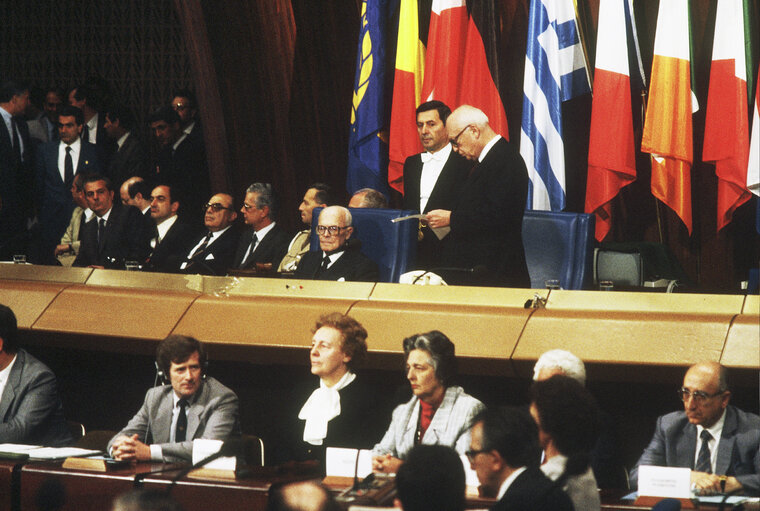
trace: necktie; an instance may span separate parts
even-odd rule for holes
[[[13,147],[14,156],[17,162],[20,162],[22,159],[21,151],[20,142],[18,135],[17,127],[15,119],[11,118],[12,143]]]
[[[212,233],[209,231],[206,235],[202,242],[195,251],[191,254],[190,259],[192,259],[201,254],[205,251],[212,236]]]
[[[713,438],[709,431],[704,428],[700,435],[702,442],[695,467],[695,471],[710,473],[712,473],[711,462],[711,456],[709,446],[709,440]]]
[[[102,218],[98,222],[98,246],[99,252],[102,250],[105,236],[106,220]]]
[[[175,442],[184,442],[186,439],[187,419],[186,410],[187,404],[187,400],[181,399],[178,403],[179,407],[180,407],[177,419],[175,430]]]
[[[65,150],[66,152],[64,164],[64,182],[66,187],[70,189],[73,179],[74,172],[73,167],[73,161],[70,153],[71,151],[71,147],[66,145]]]
[[[242,263],[239,268],[244,270],[248,265],[256,246],[258,239],[255,232],[252,235],[251,242]]]
[[[330,263],[330,259],[328,255],[326,253],[325,255],[320,266],[319,272],[320,274],[326,271],[327,270]]]

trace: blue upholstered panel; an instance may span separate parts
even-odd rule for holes
[[[351,212],[353,220],[354,232],[353,236],[361,241],[361,252],[378,264],[381,282],[398,282],[400,275],[412,269],[414,265],[416,256],[418,223],[414,220],[392,223],[392,219],[409,215],[416,212],[410,211],[386,209],[352,208]],[[311,251],[319,250],[319,241],[315,231],[319,214],[322,208],[315,208],[313,212],[312,225]]]
[[[538,211],[526,211],[524,215],[522,237],[532,288],[544,288],[546,279],[559,279],[562,289],[579,289],[588,288],[591,282],[595,221],[594,215],[573,213]]]

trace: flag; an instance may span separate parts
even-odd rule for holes
[[[755,97],[753,107],[753,118],[750,143],[749,158],[747,173],[747,189],[751,191],[754,195],[760,196],[760,65],[758,65],[758,73],[757,88],[755,92]],[[760,234],[760,201],[759,199],[757,204],[756,225],[756,230]]]
[[[744,18],[742,0],[718,0],[716,15],[713,49],[706,113],[704,141],[702,159],[706,162],[714,162],[718,180],[717,231],[729,224],[736,208],[748,200],[751,195],[747,188],[747,169],[749,154],[749,137],[747,85],[747,75],[753,71],[746,69],[745,46],[749,41],[749,27]]]
[[[352,101],[347,178],[347,189],[351,195],[360,188],[370,187],[387,194],[387,177],[388,156],[385,95],[385,39],[387,16],[387,0],[363,0],[361,6],[361,23],[358,46],[356,71]]]
[[[523,106],[520,145],[520,152],[526,164],[530,178],[527,208],[542,210],[562,210],[565,206],[565,169],[561,103],[579,95],[590,92],[588,72],[577,26],[573,0],[531,0],[525,65]]]
[[[425,56],[425,48],[419,38],[418,7],[418,0],[401,0],[400,7],[394,82],[390,128],[388,180],[390,186],[403,193],[403,163],[408,156],[421,152],[422,148],[416,128],[415,110],[421,101]]]
[[[596,240],[602,241],[611,228],[611,202],[621,189],[636,179],[636,164],[631,101],[631,81],[643,87],[644,78],[634,20],[632,0],[600,0],[596,57],[588,159],[588,172],[585,211],[596,215]]]
[[[508,128],[506,114],[488,62],[482,38],[474,19],[468,13],[465,0],[433,0],[432,6],[427,44],[426,65],[423,87],[423,97],[426,101],[435,99],[446,103],[452,110],[461,105],[466,104],[479,108],[488,116],[490,126],[498,133],[508,139]]]
[[[688,0],[669,0],[660,2],[657,23],[646,120],[644,126],[641,150],[650,153],[652,164],[651,187],[653,195],[675,211],[686,226],[690,235],[692,231],[691,185],[692,147],[692,112],[698,109],[691,83],[689,8]]]

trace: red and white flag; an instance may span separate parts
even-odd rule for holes
[[[717,205],[717,231],[730,223],[735,209],[748,200],[751,195],[747,187],[747,173],[749,153],[749,136],[747,84],[748,73],[745,50],[749,37],[749,29],[744,18],[743,0],[718,0],[716,16],[705,125],[705,132],[702,159],[706,162],[714,162],[718,180]]]

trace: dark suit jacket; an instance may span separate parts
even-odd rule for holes
[[[502,498],[492,506],[491,511],[574,511],[573,505],[569,497],[537,468],[528,468],[513,481]]]
[[[232,225],[217,239],[207,247],[207,249],[201,253],[195,255],[190,261],[186,268],[179,271],[182,273],[191,274],[214,275],[225,275],[232,264],[240,233]],[[189,252],[197,245],[206,234],[205,232],[192,241],[186,254],[186,258],[190,256]]]
[[[452,151],[440,174],[426,205],[424,213],[435,209],[454,210],[473,163]],[[419,211],[420,201],[420,183],[422,168],[421,154],[417,154],[406,159],[403,169],[404,177],[404,186],[403,209]],[[444,245],[448,243],[448,236],[442,240],[438,239],[429,227],[425,226],[421,230],[423,236],[418,245],[416,267],[420,269],[429,269],[442,266],[441,257]]]
[[[39,218],[41,229],[41,248],[43,256],[53,260],[53,251],[66,229],[75,206],[69,189],[65,186],[58,167],[59,141],[52,141],[39,146],[36,158],[36,175],[40,208],[39,213]],[[100,174],[103,170],[99,151],[96,147],[82,140],[80,155],[75,174],[83,172]]]
[[[171,185],[173,191],[177,190],[181,205],[179,212],[180,217],[188,224],[197,225],[202,217],[202,207],[211,195],[211,190],[204,146],[194,138],[188,136],[173,153],[171,146],[164,147],[157,156],[158,179]]]
[[[58,392],[55,376],[45,365],[23,349],[19,349],[0,401],[0,443],[17,443],[50,446],[62,446],[71,445],[73,441],[64,418],[63,408]]]
[[[98,247],[97,235],[99,219],[96,215],[81,228],[81,240],[80,251],[75,260],[73,266],[103,265],[107,268],[123,268],[124,262],[129,260],[140,261],[145,261],[150,251],[149,241],[152,234],[152,227],[139,210],[132,206],[125,206],[119,201],[115,201],[107,222],[104,242]]]
[[[225,440],[231,436],[240,435],[239,411],[238,398],[234,392],[213,378],[208,376],[203,382],[200,388],[190,401],[189,406],[186,410],[187,420],[186,441],[170,443],[173,402],[172,398],[173,390],[170,384],[150,389],[141,408],[124,429],[108,442],[108,453],[116,437],[121,435],[130,436],[137,434],[144,443],[161,445],[165,462],[192,461],[193,440],[197,438]]]
[[[16,117],[16,122],[24,149],[22,160],[17,162],[11,141],[11,136],[4,122],[0,117],[0,258],[9,257],[16,253],[24,253],[23,240],[20,239],[26,231],[25,219],[32,215],[34,175],[30,164],[31,150],[31,143],[26,122],[22,119]]]
[[[261,240],[260,240],[251,256],[247,261],[245,267],[241,266],[245,255],[251,242],[253,231],[249,228],[241,235],[238,246],[232,266],[235,269],[249,269],[254,267],[256,263],[271,263],[274,269],[277,269],[282,259],[287,252],[291,238],[292,237],[276,224]]]
[[[377,264],[362,253],[358,247],[354,246],[346,249],[343,255],[324,272],[319,272],[324,255],[323,251],[308,251],[301,259],[294,273],[294,278],[317,280],[328,280],[337,281],[341,279],[348,281],[378,282],[379,278],[379,272]]]
[[[444,260],[445,266],[461,268],[485,267],[489,270],[482,281],[468,283],[486,285],[504,285],[512,287],[531,287],[523,247],[521,231],[528,186],[528,178],[525,165],[516,148],[502,138],[493,145],[483,161],[474,167],[461,193],[458,205],[452,210],[450,240],[445,249]]]
[[[144,268],[149,271],[172,273],[177,272],[181,263],[190,250],[197,242],[193,243],[197,230],[177,219],[161,241],[154,249],[147,260]]]
[[[146,153],[141,143],[132,132],[130,133],[121,148],[112,155],[108,165],[108,169],[107,173],[113,184],[114,188],[118,190],[122,183],[131,177],[138,176],[148,179],[152,174],[148,169]]]
[[[726,410],[726,415],[718,449],[715,474],[734,476],[743,485],[745,493],[756,495],[760,493],[760,417],[729,405]],[[630,474],[630,483],[633,488],[637,486],[637,470],[639,465],[648,465],[693,468],[696,454],[696,425],[690,424],[684,411],[678,411],[659,417],[653,438]]]

